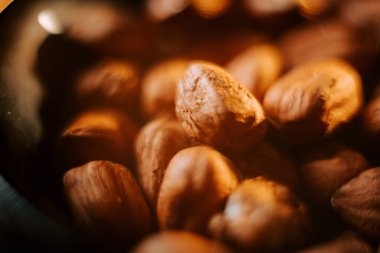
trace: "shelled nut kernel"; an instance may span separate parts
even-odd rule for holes
[[[90,109],[82,112],[71,121],[61,134],[58,145],[59,154],[66,167],[76,167],[93,160],[108,160],[119,163],[126,164],[133,164],[133,147],[137,129],[133,122],[128,119],[128,117],[116,110],[106,109]]]
[[[299,168],[300,180],[302,182],[301,189],[308,199],[313,201],[314,204],[325,207],[330,206],[330,199],[334,192],[344,184],[364,170],[369,168],[369,165],[365,157],[356,151],[342,145],[335,143],[327,143],[303,154]]]
[[[263,138],[266,132],[266,121],[263,109],[260,104],[250,92],[223,69],[211,63],[199,61],[196,61],[191,63],[184,76],[180,81],[178,85],[176,104],[176,113],[184,128],[190,137],[202,143],[213,146],[219,149],[225,150],[241,151],[258,142]]]
[[[357,71],[348,64],[338,59],[326,59],[322,60],[303,64],[294,68],[272,85],[265,95],[263,105],[269,120],[275,128],[280,138],[291,144],[305,144],[311,142],[320,141],[331,133],[343,124],[351,120],[358,112],[361,108],[363,100],[361,79]]]
[[[357,236],[352,233],[346,233],[331,241],[314,246],[297,252],[298,253],[323,253],[327,252],[332,253],[354,252],[367,253],[374,253],[374,252],[370,245],[364,241],[363,241]]]
[[[242,183],[233,191],[229,197],[222,213],[217,213],[211,220],[209,226],[211,232],[215,237],[223,240],[241,249],[249,251],[264,252],[284,249],[286,246],[304,243],[308,236],[309,229],[308,219],[305,207],[286,187],[261,177],[247,180]]]
[[[379,141],[380,137],[380,97],[377,97],[368,103],[365,108],[363,114],[363,129],[365,133],[364,134],[368,135],[368,137],[374,138]]]
[[[189,62],[188,60],[177,58],[179,59],[172,59],[161,62],[151,68],[146,74],[142,83],[142,96],[141,98],[143,111],[151,118],[159,116],[163,114],[175,115],[175,99],[177,88],[177,84],[187,68]]]
[[[149,204],[155,209],[158,194],[167,166],[172,158],[177,152],[190,146],[191,143],[181,125],[175,118],[158,118],[146,124],[140,131],[136,139],[135,149],[135,153],[137,168],[138,179]]]
[[[79,76],[75,86],[74,87],[74,96],[78,103],[87,105],[99,105],[99,103],[103,103],[107,105],[114,105],[127,111],[135,110],[137,104],[139,77],[136,69],[129,61],[114,60],[108,59],[103,61],[91,68],[85,71]]]
[[[176,231],[171,231],[161,232],[150,237],[141,242],[135,249],[132,253],[226,253],[231,252],[220,244],[216,242],[192,233],[183,231]]]
[[[257,44],[259,45],[254,45],[245,50],[235,57],[226,65],[226,69],[242,84],[246,86],[260,102],[263,98],[270,85],[280,76],[283,66],[283,58],[281,52],[274,45],[268,44]]]
[[[380,203],[380,168],[376,167],[365,171],[349,181],[338,189],[331,198],[332,205],[336,210],[345,220],[348,223],[360,232],[376,240],[380,240],[380,211],[379,207]]]
[[[168,166],[162,183],[157,202],[157,219],[161,229],[181,229],[205,234],[208,220],[212,214],[222,207],[229,194],[234,190],[238,183],[238,179],[234,169],[228,159],[218,152],[209,147],[203,146],[195,146],[180,151],[173,157]]]
[[[89,233],[93,233],[101,238],[128,245],[145,236],[151,231],[151,217],[145,201],[141,192],[131,172],[124,166],[106,161],[93,161],[81,166],[70,170],[64,175],[63,182],[65,194],[69,205],[79,223],[85,227]]]
[[[233,155],[231,159],[234,163],[241,178],[248,179],[259,176],[263,176],[268,179],[282,184],[292,189],[296,189],[298,182],[297,174],[295,166],[291,160],[274,146],[268,142],[261,142],[254,147],[246,151],[246,152]]]

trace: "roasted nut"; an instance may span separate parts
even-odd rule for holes
[[[365,134],[369,137],[374,138],[379,141],[380,137],[380,96],[370,101],[366,106],[363,113],[363,126]]]
[[[59,140],[59,154],[66,167],[76,167],[93,160],[111,160],[109,161],[125,164],[132,164],[133,158],[133,149],[134,139],[137,131],[135,125],[124,115],[115,110],[103,109],[92,109],[81,113],[73,120],[63,132]]]
[[[341,253],[357,252],[364,253],[372,253],[374,252],[370,245],[351,233],[345,233],[339,237],[334,240],[321,244],[312,247],[304,250],[298,251],[296,252],[299,253]]]
[[[172,59],[160,63],[152,67],[145,76],[145,77],[142,83],[142,108],[145,113],[152,118],[152,117],[159,116],[163,114],[175,115],[175,99],[177,88],[177,84],[187,68],[189,62],[184,59]]]
[[[266,122],[264,113],[260,104],[250,92],[223,69],[213,64],[205,62],[195,61],[188,68],[185,75],[179,83],[176,104],[176,112],[186,131],[190,137],[198,141],[215,147],[219,149],[233,150],[240,151],[260,141],[266,133]]]
[[[365,71],[373,61],[374,55],[373,50],[370,45],[371,40],[363,40],[357,36],[356,31],[339,20],[328,20],[322,22],[314,23],[299,27],[296,28],[285,33],[286,34],[279,39],[279,46],[283,52],[286,68],[289,69],[309,61],[321,60],[328,58],[340,58],[349,62],[361,71]]]
[[[327,207],[330,206],[330,199],[334,192],[341,186],[369,167],[369,165],[365,157],[356,151],[342,145],[335,143],[327,143],[303,154],[299,168],[300,179],[302,192],[308,199],[313,201],[315,205]]]
[[[78,103],[87,105],[99,105],[99,103],[103,103],[107,105],[114,105],[127,111],[134,111],[137,105],[138,89],[138,74],[136,69],[128,61],[112,60],[105,60],[82,73],[79,77],[74,88],[74,96]]]
[[[179,152],[173,157],[168,166],[162,183],[157,202],[157,218],[161,229],[182,229],[200,233],[205,233],[209,217],[221,207],[229,194],[237,187],[238,180],[233,167],[229,160],[221,154],[209,147],[203,146],[198,146],[185,149]]]
[[[227,64],[226,69],[242,84],[246,86],[259,101],[261,101],[270,85],[279,77],[283,67],[283,61],[281,53],[274,45],[266,44],[260,44],[249,47],[234,58]]]
[[[244,3],[249,11],[255,16],[261,17],[262,16],[274,15],[277,14],[289,11],[294,8],[296,7],[296,1],[292,0],[279,1],[277,0],[264,1],[256,0],[244,0]]]
[[[111,241],[119,242],[125,244],[129,244],[134,242],[147,234],[151,229],[151,218],[145,201],[141,192],[130,171],[124,166],[106,161],[94,161],[70,170],[64,176],[63,181],[65,194],[69,205],[79,223],[86,228],[88,232],[93,233],[97,236],[104,237]]]
[[[295,68],[272,85],[265,95],[263,104],[269,120],[278,132],[280,138],[291,144],[303,144],[311,142],[318,141],[332,133],[336,128],[349,121],[355,116],[360,109],[363,101],[361,82],[360,76],[351,66],[343,61],[336,59],[328,59],[301,65]]]
[[[135,154],[136,158],[138,179],[144,193],[151,207],[155,208],[159,190],[168,164],[171,159],[177,152],[190,146],[190,141],[187,136],[180,123],[176,119],[168,118],[158,118],[158,119],[151,121],[142,128],[137,137],[135,147]]]
[[[295,189],[298,183],[296,169],[294,165],[290,159],[283,154],[271,144],[267,142],[261,142],[255,147],[250,149],[243,153],[236,154],[231,158],[237,168],[239,174],[241,178],[247,179],[252,178],[259,176],[263,176],[268,179],[283,184],[291,189]]]
[[[137,246],[133,252],[134,253],[228,253],[229,251],[220,244],[214,241],[209,240],[200,236],[189,232],[181,231],[171,231],[161,232],[146,239]]]
[[[377,240],[380,240],[380,194],[380,167],[367,170],[363,172],[356,177],[352,179],[337,190],[331,198],[331,202],[336,211],[344,218],[346,222],[362,233]]]
[[[202,16],[208,18],[212,18],[220,15],[224,12],[229,8],[231,4],[231,0],[220,0],[216,1],[200,0],[190,0],[191,4],[200,16]]]
[[[232,192],[228,199],[223,213],[215,214],[209,223],[209,228],[214,237],[221,239],[244,250],[257,252],[278,250],[291,245],[293,246],[303,242],[308,235],[308,220],[304,206],[298,200],[286,187],[260,177],[247,180],[238,186],[236,190]]]

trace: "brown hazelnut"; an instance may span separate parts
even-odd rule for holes
[[[191,5],[192,5],[198,14],[203,17],[209,18],[213,18],[220,15],[226,11],[230,6],[232,2],[231,0],[220,0],[216,1],[200,0],[190,0]]]
[[[219,149],[237,151],[243,150],[252,145],[260,141],[264,136],[266,132],[266,119],[262,108],[260,104],[250,92],[223,69],[211,63],[198,61],[194,61],[188,68],[185,75],[180,81],[178,87],[176,105],[176,112],[179,119],[182,123],[189,136],[197,141],[213,146]]]
[[[369,165],[365,157],[356,151],[342,145],[335,143],[326,143],[303,154],[299,168],[300,179],[302,192],[310,200],[315,204],[326,207],[330,206],[330,199],[332,195],[338,188],[369,167]]]
[[[164,61],[152,67],[145,76],[142,83],[142,94],[141,98],[143,111],[151,118],[159,116],[163,114],[175,115],[175,99],[177,88],[177,84],[184,73],[189,63],[187,60],[178,58]]]
[[[361,108],[363,101],[362,89],[360,76],[355,69],[343,61],[336,59],[327,59],[304,64],[297,66],[271,86],[265,95],[263,105],[268,118],[278,133],[279,137],[291,144],[303,144],[311,142],[319,141],[330,134],[340,126],[353,118]]]
[[[297,252],[298,253],[323,253],[327,252],[332,253],[350,253],[348,252],[372,253],[374,252],[370,245],[362,240],[353,233],[346,233],[331,241],[316,245],[311,247]]]
[[[184,231],[171,231],[164,231],[147,238],[138,245],[132,253],[226,253],[230,252],[224,247],[220,244],[216,242],[192,233]]]
[[[346,222],[362,233],[377,240],[380,240],[380,194],[380,168],[376,167],[365,171],[349,181],[338,189],[331,198],[331,202],[336,211],[344,218]]]
[[[234,190],[238,182],[238,178],[232,165],[228,159],[218,152],[209,147],[203,146],[195,146],[179,151],[171,160],[166,170],[157,201],[157,218],[161,229],[181,229],[201,233],[205,233],[209,217],[221,207],[229,194]]]
[[[104,237],[111,241],[120,242],[124,244],[129,244],[134,242],[147,234],[151,229],[151,217],[145,201],[141,192],[137,184],[130,171],[124,166],[106,161],[92,161],[80,167],[74,168],[70,170],[64,175],[63,182],[65,194],[69,205],[79,223],[86,228],[88,232],[93,233],[97,236]]]
[[[245,250],[258,252],[279,250],[291,245],[294,246],[303,242],[308,235],[308,218],[306,214],[305,206],[285,187],[274,182],[259,177],[254,179],[246,180],[237,187],[231,194],[228,199],[223,212],[214,215],[209,224],[209,228],[214,237],[221,239],[241,249]]]
[[[373,56],[373,50],[370,45],[371,41],[369,40],[362,40],[362,36],[358,36],[353,29],[340,20],[327,20],[322,22],[315,22],[287,31],[279,40],[279,44],[284,56],[284,61],[287,69],[293,68],[293,67],[306,62],[330,58],[340,58],[349,62],[361,71],[365,71],[372,62]]]
[[[190,146],[190,141],[178,120],[171,118],[159,118],[150,122],[143,127],[136,138],[135,150],[135,154],[137,166],[137,173],[139,182],[150,206],[155,208],[159,190],[168,164],[174,155],[179,151]]]
[[[363,112],[363,129],[365,133],[368,137],[375,138],[376,140],[380,140],[380,96],[378,96],[367,104]]]
[[[133,150],[134,140],[137,130],[133,122],[128,119],[125,115],[115,110],[105,109],[92,109],[83,112],[76,116],[68,125],[61,135],[58,144],[59,154],[66,167],[76,167],[93,160],[108,160],[119,163],[126,164],[133,164]]]
[[[262,176],[268,179],[282,184],[292,189],[296,189],[298,182],[295,165],[293,163],[290,159],[274,146],[268,142],[262,142],[251,148],[244,153],[240,153],[232,156],[232,160],[236,166],[240,177],[246,179]]]
[[[138,79],[139,79],[137,71],[133,65],[127,61],[115,60],[108,59],[103,61],[82,73],[79,77],[74,87],[74,96],[78,103],[88,106],[89,104],[98,105],[101,103],[108,105],[113,105],[128,111],[134,111],[137,105],[138,89]]]
[[[246,86],[259,101],[261,101],[270,85],[278,78],[281,73],[283,66],[283,61],[281,53],[274,45],[268,44],[259,44],[250,47],[242,52],[231,60],[226,66],[226,69],[242,84]]]

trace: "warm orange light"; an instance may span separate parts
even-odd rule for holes
[[[191,3],[198,13],[202,16],[208,18],[216,17],[217,16],[224,12],[230,5],[231,4],[231,0],[216,0],[212,1],[206,0],[191,0]]]

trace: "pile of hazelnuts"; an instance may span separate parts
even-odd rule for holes
[[[61,174],[53,184],[59,186],[70,217],[81,233],[113,251],[141,253],[301,252],[308,253],[379,252],[380,232],[380,166],[380,137],[380,98],[377,87],[380,83],[379,68],[380,2],[376,0],[269,1],[265,0],[225,1],[186,1],[152,0],[141,2],[128,22],[118,8],[107,12],[107,18],[117,25],[100,37],[89,38],[81,35],[80,23],[65,35],[71,40],[80,42],[98,56],[65,76],[70,81],[61,97],[50,97],[50,102],[60,103],[67,113],[45,108],[45,116],[66,117],[60,125],[45,117],[45,128],[54,125],[56,132],[50,136],[55,160]],[[86,57],[79,51],[74,57]]]

